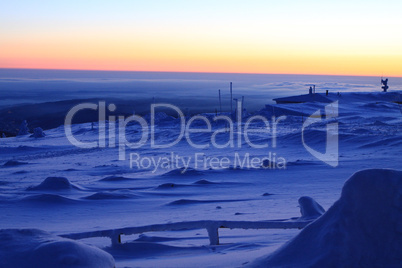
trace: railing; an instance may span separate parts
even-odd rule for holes
[[[136,227],[129,227],[117,229],[102,230],[89,232],[76,233],[61,235],[63,237],[73,239],[80,239],[96,237],[108,237],[111,239],[112,245],[121,244],[121,235],[128,235],[139,234],[147,232],[166,231],[176,231],[200,229],[206,229],[209,237],[210,245],[219,245],[219,228],[240,229],[299,229],[303,228],[313,220],[286,221],[282,220],[260,221],[218,221],[206,220],[204,221],[195,221],[160,224],[151,225]]]

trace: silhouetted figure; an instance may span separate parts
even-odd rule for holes
[[[381,80],[381,84],[384,86],[380,87],[383,89],[383,92],[387,92],[388,87],[389,88],[387,84],[388,82],[388,78],[384,80],[382,78]]]

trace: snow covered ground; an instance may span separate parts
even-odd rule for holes
[[[401,169],[402,129],[402,111],[400,105],[391,101],[400,96],[395,93],[386,95],[382,93],[343,93],[340,97],[335,94],[329,96],[339,104],[339,115],[334,118],[317,120],[303,131],[303,136],[307,145],[317,151],[325,152],[327,124],[337,123],[339,131],[339,162],[336,168],[311,155],[302,144],[302,129],[306,116],[289,115],[277,124],[276,147],[273,147],[273,133],[250,133],[250,140],[256,144],[268,143],[270,147],[261,149],[253,148],[245,140],[244,133],[240,135],[241,142],[232,148],[217,148],[213,146],[198,149],[191,146],[185,138],[171,148],[152,148],[149,142],[137,149],[124,148],[125,160],[118,160],[122,151],[120,147],[109,148],[110,140],[106,139],[106,146],[86,149],[73,146],[66,137],[64,127],[44,131],[47,136],[40,138],[22,136],[0,139],[0,229],[31,228],[41,229],[54,235],[185,221],[208,220],[254,221],[284,219],[300,217],[298,199],[302,196],[312,197],[326,210],[340,197],[342,186],[349,177],[358,170],[376,168]],[[210,246],[205,228],[185,231],[151,232],[138,235],[122,236],[122,245],[112,246],[108,238],[94,238],[79,240],[85,244],[94,245],[108,252],[114,257],[117,267],[185,267],[191,266],[212,267],[233,267],[251,263],[258,258],[272,252],[299,233],[299,229],[260,230],[220,229],[220,245]],[[174,140],[180,129],[180,119],[160,115],[155,131],[156,143],[161,144]],[[98,141],[100,125],[86,124],[72,125],[72,132],[75,138],[82,142]],[[256,113],[269,119],[281,108],[311,114],[324,107],[320,104],[275,105],[279,109],[264,109]],[[264,168],[259,165],[248,169],[239,167],[246,157],[262,159],[270,156],[271,167]],[[134,143],[140,139],[142,132],[139,124],[129,124],[126,129],[126,138]],[[211,142],[211,133],[193,133],[191,138],[197,145]],[[226,168],[212,169],[214,158],[221,159],[225,157],[229,160]],[[229,140],[230,131],[216,134],[217,144],[224,144]],[[149,159],[162,159],[167,165],[155,167]],[[225,123],[216,122],[212,124],[212,130],[226,128]],[[251,123],[253,128],[263,129],[264,125],[258,121]],[[205,128],[201,122],[195,122],[193,127]],[[239,135],[238,129],[234,129],[236,140]],[[186,159],[189,165],[184,173]],[[215,116],[208,113],[207,118]],[[199,161],[195,162],[196,154]]]
[[[402,204],[401,200],[402,186],[402,171],[382,169],[370,169],[355,173],[345,184],[343,188],[341,198],[321,217],[306,227],[300,234],[274,253],[253,263],[252,267],[387,267],[400,267],[402,263],[401,251],[402,247],[402,237],[401,228],[402,216],[401,212]]]

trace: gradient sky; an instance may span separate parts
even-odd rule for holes
[[[95,70],[172,71],[203,72],[278,73],[364,75],[402,76],[402,1],[355,0],[343,1],[292,1],[288,0],[266,1],[190,1],[100,1],[60,1],[0,0],[0,68],[90,69]]]

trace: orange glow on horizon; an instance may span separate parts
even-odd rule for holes
[[[148,36],[144,34],[138,39],[117,33],[109,39],[105,39],[102,35],[95,34],[89,37],[83,33],[74,33],[73,36],[63,35],[55,35],[39,38],[30,35],[20,39],[6,40],[0,44],[0,68],[57,69],[92,70],[133,71],[190,72],[225,73],[256,73],[289,74],[344,75],[367,76],[378,76],[382,74],[387,76],[402,77],[402,53],[398,53],[399,47],[391,46],[385,51],[375,46],[362,47],[359,41],[356,45],[340,43],[316,40],[314,43],[309,40],[299,39],[296,45],[288,40],[279,40],[275,42],[263,39],[259,40],[252,39],[248,40],[238,39],[232,40],[229,47],[227,40],[214,39],[210,36],[201,40],[193,36],[169,35]]]
[[[378,76],[382,74],[389,76],[402,77],[402,55],[378,53],[356,49],[352,51],[343,51],[342,47],[328,46],[324,48],[303,46],[293,47],[287,44],[253,44],[245,42],[240,42],[228,48],[223,43],[206,42],[200,44],[186,40],[179,41],[165,40],[163,45],[158,45],[160,40],[144,40],[140,42],[128,41],[124,43],[104,42],[100,40],[83,40],[73,42],[66,40],[50,40],[32,40],[28,47],[23,43],[4,42],[0,47],[0,68],[55,69],[129,71],[195,72],[220,73],[257,73],[290,74],[343,75],[368,76]]]
[[[25,1],[26,9],[23,14],[20,5],[9,3],[8,12],[0,10],[0,19],[6,27],[0,29],[2,39],[0,43],[0,68],[60,69],[128,71],[195,72],[220,73],[252,73],[299,74],[377,76],[383,74],[387,76],[402,77],[402,37],[399,33],[402,26],[398,7],[401,3],[396,1],[386,17],[378,16],[378,3],[331,3],[313,3],[295,2],[290,5],[283,3],[274,4],[264,1],[242,5],[230,2],[213,3],[213,7],[206,5],[159,2],[160,7],[148,2],[129,2],[124,7],[117,4],[103,3],[96,7],[87,3],[80,3],[88,9],[81,9],[69,2],[57,2],[44,6]],[[315,16],[306,16],[306,10]]]
[[[192,72],[215,73],[246,73],[279,74],[334,75],[363,76],[379,76],[383,74],[387,76],[398,77],[402,77],[402,56],[395,60],[395,57],[387,58],[383,56],[341,56],[333,57],[329,56],[311,57],[293,57],[285,58],[272,56],[263,58],[233,59],[186,59],[140,59],[136,60],[128,59],[76,58],[66,58],[62,59],[50,58],[42,59],[44,58],[2,58],[0,61],[0,68],[33,69],[54,69],[87,70],[114,71],[142,71],[165,72]],[[386,73],[382,70],[388,70]]]

